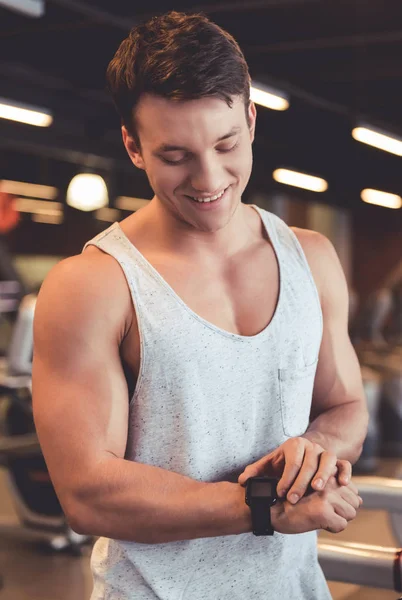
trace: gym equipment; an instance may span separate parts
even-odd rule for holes
[[[379,420],[378,416],[382,391],[382,379],[380,374],[373,369],[362,365],[361,370],[362,378],[369,416],[368,432],[363,444],[362,453],[354,467],[354,473],[371,473],[375,471],[378,466],[378,457],[380,453],[380,435]]]
[[[31,386],[31,379],[33,344],[33,319],[36,300],[36,296],[31,294],[23,298],[19,308],[7,359],[2,363],[0,373],[0,428],[0,465],[6,469],[8,483],[18,520],[12,523],[9,519],[0,519],[0,535],[16,537],[41,542],[54,551],[67,550],[75,554],[80,554],[82,545],[91,542],[92,538],[75,533],[68,525],[50,479],[35,431],[32,409]]]
[[[400,593],[402,592],[402,549],[347,542],[320,540],[318,544],[318,551],[319,561],[325,575],[328,580],[355,584],[365,586],[394,590]],[[391,520],[398,542],[402,544],[402,480],[370,476],[358,476],[353,479],[359,490],[359,493],[363,499],[365,508],[386,510],[390,511]],[[399,517],[395,521],[391,518],[395,516]]]
[[[348,583],[365,586],[393,590],[397,592],[402,592],[402,578],[401,549],[364,544],[335,541],[318,541],[318,555],[320,564],[327,580]]]

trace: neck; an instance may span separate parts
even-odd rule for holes
[[[259,218],[250,207],[239,202],[226,225],[216,231],[205,231],[199,230],[170,212],[155,196],[150,204],[145,208],[141,210],[144,228],[152,227],[152,238],[156,240],[159,248],[164,248],[167,252],[182,253],[195,258],[207,257],[214,257],[229,258],[246,247],[254,240],[256,235],[255,220]]]

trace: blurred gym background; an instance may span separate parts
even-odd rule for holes
[[[63,258],[81,252],[84,243],[115,221],[120,221],[153,197],[144,173],[132,167],[121,141],[119,121],[105,87],[105,67],[133,24],[169,10],[202,11],[236,37],[249,64],[258,114],[253,173],[243,200],[274,212],[289,224],[321,231],[332,241],[341,260],[350,290],[350,333],[359,357],[371,416],[369,432],[356,474],[402,478],[402,115],[402,3],[398,0],[221,0],[210,2],[151,0],[141,5],[120,0],[0,0],[0,341],[1,371],[0,392],[0,575],[3,581],[0,596],[12,600],[86,600],[90,595],[89,556],[92,542],[75,536],[65,524],[36,443],[30,410],[30,369],[32,354],[32,321],[36,294],[49,269]],[[363,510],[338,540],[392,547],[402,545],[402,527],[395,514],[377,507]],[[330,582],[333,597],[338,600],[395,599],[398,592],[353,583]],[[330,540],[334,537],[324,532],[319,539]]]

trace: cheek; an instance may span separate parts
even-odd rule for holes
[[[228,166],[228,170],[242,179],[249,178],[252,166],[252,154],[251,147],[244,147],[241,152],[236,153],[236,156],[233,156],[231,161],[229,161]]]
[[[160,188],[167,194],[173,194],[178,187],[183,184],[184,177],[182,173],[181,174],[179,169],[172,168],[160,174],[159,181]]]
[[[158,190],[162,192],[168,193],[174,190],[183,180],[183,175],[179,169],[162,166],[159,165],[153,166],[152,173],[148,174],[153,187]]]

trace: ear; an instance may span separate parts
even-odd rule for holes
[[[133,138],[130,134],[125,126],[122,126],[121,130],[122,132],[122,137],[124,145],[131,160],[136,167],[145,170],[145,164],[139,149]]]
[[[250,136],[251,142],[253,142],[255,137],[255,130],[257,113],[256,108],[254,102],[250,101],[248,110],[249,126]]]

